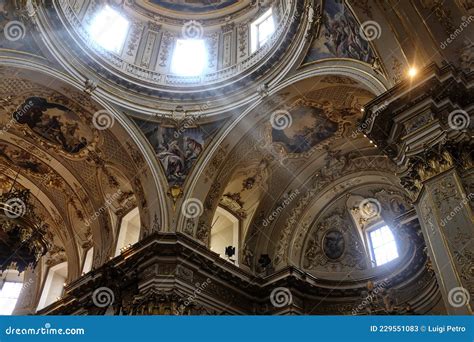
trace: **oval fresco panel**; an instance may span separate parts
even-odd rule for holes
[[[93,141],[94,137],[93,133],[81,120],[78,115],[68,108],[60,104],[50,102],[44,98],[40,97],[29,97],[24,102],[13,114],[14,120],[21,124],[26,125],[38,136],[49,143],[57,146],[67,153],[74,154],[78,153],[87,147],[87,145]]]
[[[325,254],[328,258],[333,260],[338,259],[343,255],[345,247],[345,243],[343,234],[339,231],[333,230],[326,233],[323,240],[323,249]]]

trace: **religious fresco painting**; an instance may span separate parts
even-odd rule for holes
[[[272,129],[272,136],[273,142],[283,144],[283,145],[289,153],[302,153],[306,152],[319,143],[334,135],[334,134],[338,129],[338,124],[337,123],[326,118],[323,109],[314,107],[307,105],[301,105],[291,110],[292,124],[288,127],[282,130],[276,129]]]
[[[24,150],[5,143],[0,143],[0,159],[2,159],[10,165],[12,165],[38,175],[45,175],[49,173],[49,168],[43,163],[38,159],[31,154]]]
[[[49,102],[45,99],[40,97],[30,97],[24,101],[17,111],[13,113],[13,118],[20,124],[26,125],[38,136],[52,144],[60,147],[63,151],[73,154],[77,153],[84,149],[94,138],[92,131],[85,126],[81,121],[78,115],[63,105]]]
[[[193,12],[200,13],[222,9],[229,6],[233,5],[239,2],[238,0],[175,0],[171,1],[161,0],[150,0],[149,2],[153,4],[161,6],[170,10],[188,12]]]
[[[318,38],[314,40],[304,61],[304,64],[326,58],[350,58],[369,63],[373,61],[375,55],[369,43],[361,37],[359,28],[360,26],[350,9],[344,1],[338,0],[326,0],[323,16],[323,20]]]
[[[137,120],[138,125],[144,133],[151,145],[157,157],[161,162],[170,186],[183,184],[192,167],[203,150],[206,143],[217,129],[221,125],[214,123],[197,127],[189,127],[178,129],[173,126],[168,127],[166,126]]]

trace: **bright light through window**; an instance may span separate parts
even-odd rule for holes
[[[178,39],[174,51],[171,68],[172,73],[182,76],[198,76],[203,73],[207,65],[207,54],[205,44],[203,40],[193,39]]]
[[[271,8],[262,15],[259,19],[252,23],[251,28],[251,46],[252,52],[254,52],[265,44],[274,32],[275,28],[274,21]]]
[[[97,13],[93,19],[88,31],[92,39],[99,45],[105,49],[112,52],[119,53],[122,48],[128,32],[129,26],[128,20],[121,15],[115,10],[108,6],[105,6],[102,10]]]
[[[21,291],[22,287],[22,283],[16,282],[5,282],[0,292],[0,315],[11,315],[15,307]]]
[[[398,254],[397,245],[394,237],[392,232],[388,226],[384,226],[374,230],[369,233],[372,250],[373,257],[375,258],[376,265],[379,266],[389,262],[397,258]]]

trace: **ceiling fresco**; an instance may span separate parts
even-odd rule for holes
[[[279,129],[273,128],[272,132],[273,142],[283,144],[289,153],[299,153],[306,152],[319,143],[332,136],[338,129],[338,123],[327,118],[322,108],[318,108],[313,106],[309,103],[302,102],[289,111],[292,118],[292,124],[284,129]]]
[[[172,1],[158,0],[149,0],[149,3],[163,7],[170,10],[183,12],[196,13],[203,13],[222,9],[238,3],[240,2],[237,0],[179,0]]]
[[[327,58],[350,58],[369,63],[373,61],[375,54],[369,42],[362,37],[360,33],[360,26],[351,10],[344,1],[328,0],[325,5],[323,19],[318,38],[314,40],[303,63],[304,64]]]
[[[158,159],[161,163],[165,172],[169,185],[181,185],[185,182],[186,178],[208,141],[216,132],[221,124],[220,122],[197,126],[185,122],[177,123],[177,125],[162,125],[154,123],[137,120],[138,125],[150,143]]]
[[[94,138],[93,133],[81,121],[78,115],[68,108],[59,104],[50,102],[44,98],[38,97],[32,97],[27,99],[13,115],[13,118],[20,124],[25,124],[35,133],[40,137],[52,144],[60,146],[66,152],[73,154],[82,151]]]

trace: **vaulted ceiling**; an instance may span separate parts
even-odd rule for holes
[[[374,197],[387,208],[387,221],[412,207],[394,175],[393,166],[363,134],[362,112],[364,104],[407,77],[407,69],[447,60],[462,68],[470,67],[469,44],[460,36],[448,50],[440,46],[445,33],[458,25],[459,18],[473,12],[470,3],[458,0],[438,9],[438,1],[383,2],[307,0],[303,1],[110,1],[106,2],[129,18],[133,24],[121,55],[106,53],[83,39],[81,26],[98,10],[88,1],[36,2],[10,1],[0,7],[1,29],[11,37],[0,41],[0,122],[4,128],[0,137],[1,188],[15,186],[30,189],[39,210],[50,227],[50,238],[55,247],[49,252],[51,261],[70,260],[69,279],[77,278],[83,251],[94,245],[94,265],[100,265],[113,255],[113,243],[121,217],[138,205],[143,236],[157,230],[184,233],[208,245],[212,220],[219,205],[223,206],[242,220],[242,265],[249,271],[258,272],[257,257],[269,253],[277,268],[293,264],[316,276],[340,281],[344,270],[354,269],[351,280],[368,278],[363,242],[350,213],[357,198]],[[169,74],[170,48],[188,17],[198,22],[211,47],[213,70],[200,79],[181,79]],[[278,11],[280,29],[263,53],[251,53],[247,28],[252,19],[272,7]],[[319,243],[332,226],[350,242],[344,258],[326,259]],[[202,202],[202,216],[189,220],[181,214],[181,206],[192,198]],[[416,245],[407,245],[402,261],[412,259],[417,251]],[[419,17],[435,11],[425,22]]]

